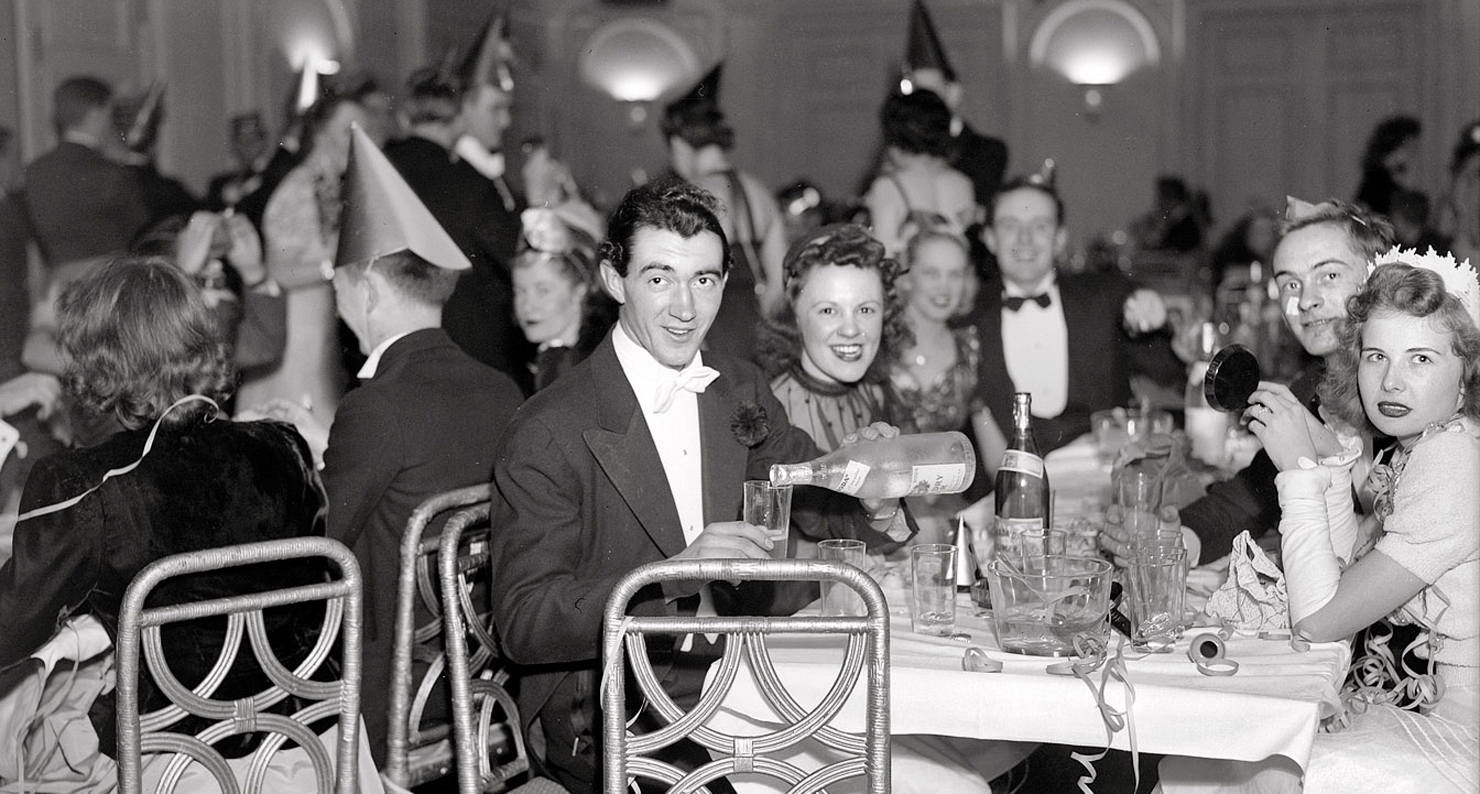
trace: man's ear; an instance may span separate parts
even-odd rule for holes
[[[1053,249],[1054,256],[1056,261],[1062,258],[1067,248],[1068,237],[1066,228],[1060,225],[1054,234]]]
[[[603,259],[599,267],[601,283],[608,294],[619,304],[626,304],[624,278],[617,272],[609,259]]]
[[[382,275],[374,270],[373,263],[361,275],[356,286],[364,291],[365,301],[365,308],[367,313],[378,306],[385,294],[387,286]]]
[[[998,239],[994,227],[990,224],[984,224],[982,228],[981,235],[982,241],[991,253],[995,256],[999,256]]]

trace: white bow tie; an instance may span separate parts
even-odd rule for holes
[[[671,406],[678,391],[682,390],[697,394],[704,392],[707,388],[719,375],[718,371],[703,365],[693,364],[679,371],[670,379],[666,379],[658,385],[654,413],[665,413]]]

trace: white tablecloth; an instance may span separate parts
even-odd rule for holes
[[[1201,675],[1185,654],[1192,637],[1209,629],[1193,630],[1169,653],[1140,656],[1127,651],[1127,672],[1135,697],[1130,712],[1138,750],[1160,754],[1256,761],[1279,754],[1305,765],[1319,721],[1339,708],[1338,691],[1352,657],[1346,643],[1315,644],[1306,652],[1295,652],[1288,642],[1237,636],[1227,642],[1228,656],[1242,665],[1231,678]],[[958,627],[1005,666],[1001,674],[962,672],[961,662],[967,643],[912,633],[902,580],[893,575],[883,580],[891,608],[891,733],[1068,744],[1106,747],[1107,729],[1090,689],[1078,678],[1045,674],[1053,660],[1000,652],[989,618],[975,617],[975,607],[963,596],[958,606]],[[1097,459],[1093,443],[1087,437],[1050,454],[1046,460],[1059,516],[1092,515],[1102,510],[1108,498],[1110,467]],[[780,677],[800,703],[813,706],[831,686],[842,658],[841,638],[777,637],[768,643]],[[763,701],[747,669],[741,672],[713,726],[721,730],[752,734],[746,719],[774,723],[778,718]],[[864,685],[860,682],[837,722],[848,731],[862,730]],[[1203,598],[1216,584],[1219,572],[1201,569],[1188,579]],[[1124,711],[1128,692],[1113,680],[1104,691],[1108,704]],[[989,520],[992,506],[989,498],[971,507],[966,523]],[[1131,729],[1116,732],[1108,744],[1129,751]]]
[[[1304,765],[1320,718],[1335,712],[1339,685],[1351,660],[1345,643],[1322,643],[1298,653],[1285,642],[1236,637],[1227,643],[1229,656],[1243,665],[1237,675],[1219,678],[1201,675],[1185,655],[1193,632],[1170,653],[1138,657],[1128,652],[1127,673],[1136,695],[1130,711],[1139,750],[1154,753],[1255,761],[1278,753]],[[961,670],[965,642],[913,634],[902,590],[885,589],[891,605],[891,732],[1105,747],[1107,730],[1089,688],[1079,678],[1049,675],[1044,670],[1053,660],[1001,652],[988,618],[977,618],[964,596],[958,607],[957,629],[972,634],[971,642],[1005,665],[1002,673],[974,673]],[[803,706],[814,705],[832,684],[841,663],[843,642],[840,638],[788,636],[768,642],[780,678]],[[718,729],[746,733],[744,717],[772,724],[778,720],[761,697],[748,671],[741,672],[713,725]],[[862,730],[864,685],[859,683],[835,724],[848,731]],[[1111,680],[1105,698],[1116,709],[1126,708],[1126,688]],[[1111,747],[1130,750],[1129,729],[1114,734]]]

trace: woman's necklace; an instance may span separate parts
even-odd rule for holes
[[[941,349],[946,348],[952,343],[949,328],[943,326],[935,332],[934,337],[929,344],[932,350],[927,350],[927,343],[917,334],[916,343],[911,360],[914,366],[918,368],[924,368],[930,360],[940,354]]]

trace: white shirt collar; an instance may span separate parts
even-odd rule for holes
[[[395,335],[384,340],[371,351],[365,363],[357,373],[357,378],[364,380],[373,379],[377,373],[379,364],[383,355],[390,346],[412,332],[408,331]]]
[[[67,130],[61,135],[64,141],[84,146],[93,149],[97,149],[100,144],[99,140],[95,137],[89,134],[75,130]]]
[[[652,413],[656,404],[658,387],[674,378],[678,371],[661,363],[629,335],[619,320],[614,326],[613,335],[614,348],[620,364],[634,390],[645,413]],[[702,353],[697,353],[688,366],[703,364]]]
[[[503,177],[506,169],[505,159],[502,152],[491,152],[470,135],[463,135],[455,143],[453,149],[455,154],[465,160],[484,176],[489,179],[499,179]]]
[[[1056,271],[1051,271],[1031,290],[1025,290],[1012,282],[1004,281],[1004,293],[1011,297],[1031,297],[1046,293],[1056,297]]]

